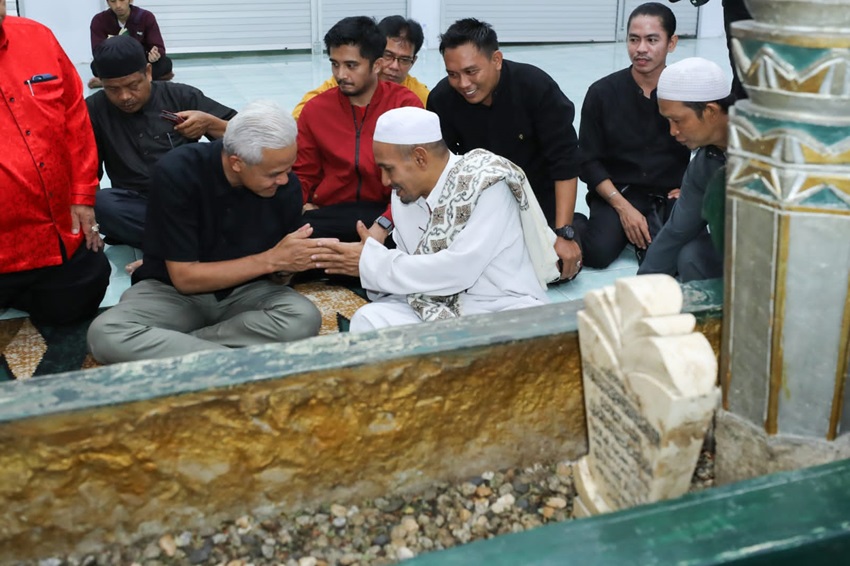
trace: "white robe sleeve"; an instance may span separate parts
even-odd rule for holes
[[[415,293],[423,293],[436,296],[446,296],[465,291],[472,287],[493,259],[518,238],[522,238],[522,232],[514,230],[514,234],[506,235],[504,227],[509,224],[517,225],[519,221],[518,204],[505,183],[501,182],[484,191],[464,228],[447,249],[434,254],[420,255],[410,255],[398,250],[389,250],[372,239],[368,239],[361,255],[359,267],[361,283],[365,289],[386,293],[404,295]]]

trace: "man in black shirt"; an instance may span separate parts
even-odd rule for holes
[[[134,284],[121,297],[120,303],[94,320],[88,332],[89,349],[97,361],[108,363],[174,356],[197,351],[297,340],[318,334],[322,315],[307,298],[285,286],[293,273],[316,267],[310,258],[322,240],[308,238],[313,231],[308,225],[301,227],[301,187],[291,168],[295,161],[297,125],[291,115],[272,103],[254,102],[231,121],[222,141],[183,146],[165,155],[153,170],[144,246],[145,262],[134,274]]]
[[[111,241],[141,248],[151,171],[154,164],[171,149],[197,141],[202,135],[212,140],[222,138],[228,121],[236,112],[205,96],[199,89],[186,85],[152,80],[151,69],[141,44],[129,36],[122,35],[107,39],[96,49],[94,61],[104,88],[86,99],[98,149],[99,175],[102,179],[104,165],[114,188],[98,190],[95,211],[102,231]]]
[[[440,81],[428,97],[427,108],[439,115],[444,139],[453,153],[464,154],[475,148],[483,148],[509,159],[524,170],[550,226],[556,229],[555,249],[562,263],[561,275],[565,280],[575,277],[581,266],[581,251],[574,237],[572,225],[575,204],[578,169],[578,152],[577,137],[573,126],[574,106],[551,77],[539,68],[530,65],[504,60],[500,50],[496,33],[489,24],[470,18],[456,21],[441,37],[440,50],[443,56],[448,76]]]
[[[668,54],[674,51],[677,41],[675,16],[667,6],[654,2],[640,5],[631,13],[628,24],[627,49],[633,65],[599,80],[590,87],[583,103],[579,137],[581,152],[581,177],[588,187],[589,220],[580,219],[576,223],[580,235],[584,262],[590,267],[605,268],[618,257],[629,241],[641,252],[648,246],[666,218],[667,209],[676,195],[689,159],[689,151],[670,136],[667,121],[659,114],[655,90]]]

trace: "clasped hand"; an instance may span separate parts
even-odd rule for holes
[[[284,272],[289,274],[304,271],[318,267],[312,258],[320,245],[332,245],[339,242],[334,238],[311,239],[313,229],[308,223],[283,238],[272,248],[267,252],[272,272]]]
[[[359,277],[359,266],[361,254],[367,239],[372,236],[363,222],[358,221],[356,227],[358,234],[361,238],[361,242],[332,242],[325,240],[318,240],[318,248],[311,258],[315,263],[315,268],[324,269],[327,274],[344,275]]]

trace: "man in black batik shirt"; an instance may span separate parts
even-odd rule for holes
[[[638,6],[629,17],[627,47],[632,66],[600,79],[589,88],[583,105],[579,137],[581,159],[580,176],[588,188],[589,221],[578,217],[576,224],[582,246],[583,262],[590,267],[605,268],[616,259],[629,242],[635,246],[639,259],[663,224],[676,197],[691,153],[671,136],[667,120],[659,114],[656,92],[659,77],[666,65],[667,55],[675,49],[677,41],[675,16],[667,6],[654,2]]]

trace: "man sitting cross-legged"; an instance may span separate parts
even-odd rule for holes
[[[382,58],[382,63],[378,78],[398,84],[407,88],[420,98],[424,107],[429,93],[429,88],[409,73],[424,42],[424,37],[421,25],[414,20],[395,15],[382,19],[378,24],[378,28],[386,37],[386,45]],[[332,76],[318,87],[306,93],[293,111],[293,116],[298,119],[306,103],[319,94],[338,86],[336,76]]]
[[[150,65],[139,42],[127,36],[118,36],[105,40],[96,50],[94,63],[98,68],[105,89],[89,96],[86,100],[97,146],[101,178],[104,165],[113,187],[102,189],[97,194],[95,209],[103,233],[113,242],[141,248],[152,167],[161,157],[174,148],[197,141],[202,136],[212,139],[220,139],[229,121],[237,112],[207,97],[199,89],[178,83],[152,81]],[[164,115],[163,111],[174,113]]]
[[[161,159],[154,169],[145,237],[144,263],[134,274],[135,283],[122,295],[120,303],[97,318],[88,331],[88,345],[96,360],[107,363],[180,355],[196,351],[289,341],[317,335],[322,319],[315,305],[286,285],[292,274],[313,267],[310,256],[322,241],[309,238],[312,231],[308,225],[300,228],[301,188],[291,169],[296,157],[296,125],[292,116],[270,102],[249,103],[230,123],[222,141],[181,146]]]
[[[315,254],[317,266],[331,273],[359,276],[374,302],[359,309],[351,320],[351,332],[393,326],[547,304],[546,283],[559,278],[554,232],[547,227],[545,218],[523,171],[505,159],[480,148],[461,157],[450,153],[442,137],[439,118],[433,113],[419,108],[402,108],[386,112],[378,121],[374,138],[374,151],[384,184],[393,187],[392,207],[396,227],[392,235],[397,247],[392,251],[370,236],[363,223],[357,223],[361,243],[320,243],[328,252]]]

